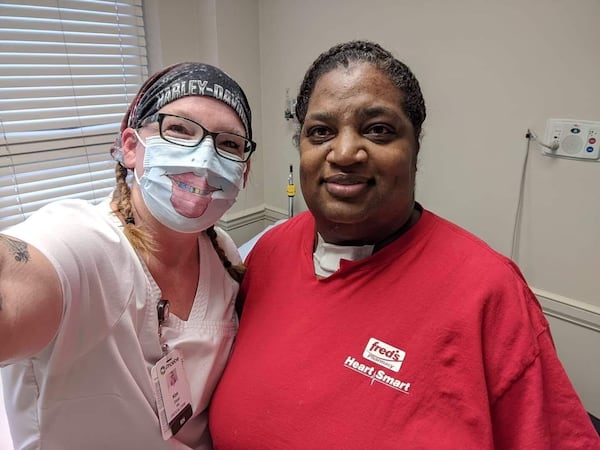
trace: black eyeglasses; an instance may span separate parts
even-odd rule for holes
[[[208,130],[199,123],[187,118],[175,115],[162,113],[157,113],[148,117],[141,121],[140,127],[147,125],[154,122],[158,122],[160,135],[162,139],[174,144],[186,147],[195,147],[199,145],[206,136],[211,136],[215,144],[215,149],[218,156],[230,160],[238,162],[247,162],[256,148],[256,143],[242,136],[228,132],[212,132]]]

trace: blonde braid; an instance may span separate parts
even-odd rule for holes
[[[134,218],[132,205],[130,200],[131,196],[131,190],[127,182],[128,169],[118,162],[115,168],[116,183],[116,187],[113,193],[113,201],[117,209],[117,214],[119,214],[124,222],[124,234],[134,248],[144,254],[149,254],[154,253],[157,249],[152,234],[140,226],[136,226]]]
[[[218,242],[218,237],[213,225],[205,231],[211,241],[213,247],[217,253],[224,266],[232,278],[240,284],[242,280],[247,267],[242,263],[234,265],[230,262],[224,251],[220,246]]]

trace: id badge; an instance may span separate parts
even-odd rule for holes
[[[167,440],[177,433],[188,420],[192,417],[191,396],[190,388],[183,364],[183,357],[179,350],[173,350],[157,362],[151,369],[151,374],[153,382],[153,387],[163,439]]]

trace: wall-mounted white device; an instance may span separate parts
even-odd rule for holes
[[[600,122],[568,119],[548,119],[546,126],[545,137],[544,141],[547,145],[543,149],[544,155],[587,160],[600,160]]]
[[[295,113],[296,101],[295,99],[291,99],[289,95],[289,89],[286,89],[285,100],[284,119],[289,120],[295,119]]]

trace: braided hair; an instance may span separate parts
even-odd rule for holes
[[[144,226],[136,225],[133,214],[133,208],[131,202],[131,190],[127,181],[127,177],[129,170],[118,161],[115,168],[116,186],[113,192],[112,197],[113,203],[116,207],[116,214],[121,217],[124,223],[124,227],[123,231],[126,237],[132,246],[143,254],[151,254],[155,252],[157,248],[150,232]]]
[[[233,265],[228,259],[223,250],[220,246],[218,242],[218,236],[214,226],[210,226],[205,232],[209,237],[213,247],[217,253],[223,265],[229,274],[233,279],[239,283],[242,281],[244,274],[246,270],[246,266],[242,264]]]
[[[413,125],[418,152],[422,127],[426,114],[425,102],[418,81],[408,66],[397,59],[389,52],[376,43],[360,40],[354,40],[334,46],[319,56],[308,69],[301,84],[297,97],[295,111],[299,124],[298,134],[303,126],[308,108],[308,104],[316,83],[321,76],[341,66],[346,68],[352,63],[370,63],[387,75],[390,80],[400,91],[403,95],[403,109]],[[299,135],[295,137],[297,143]]]

